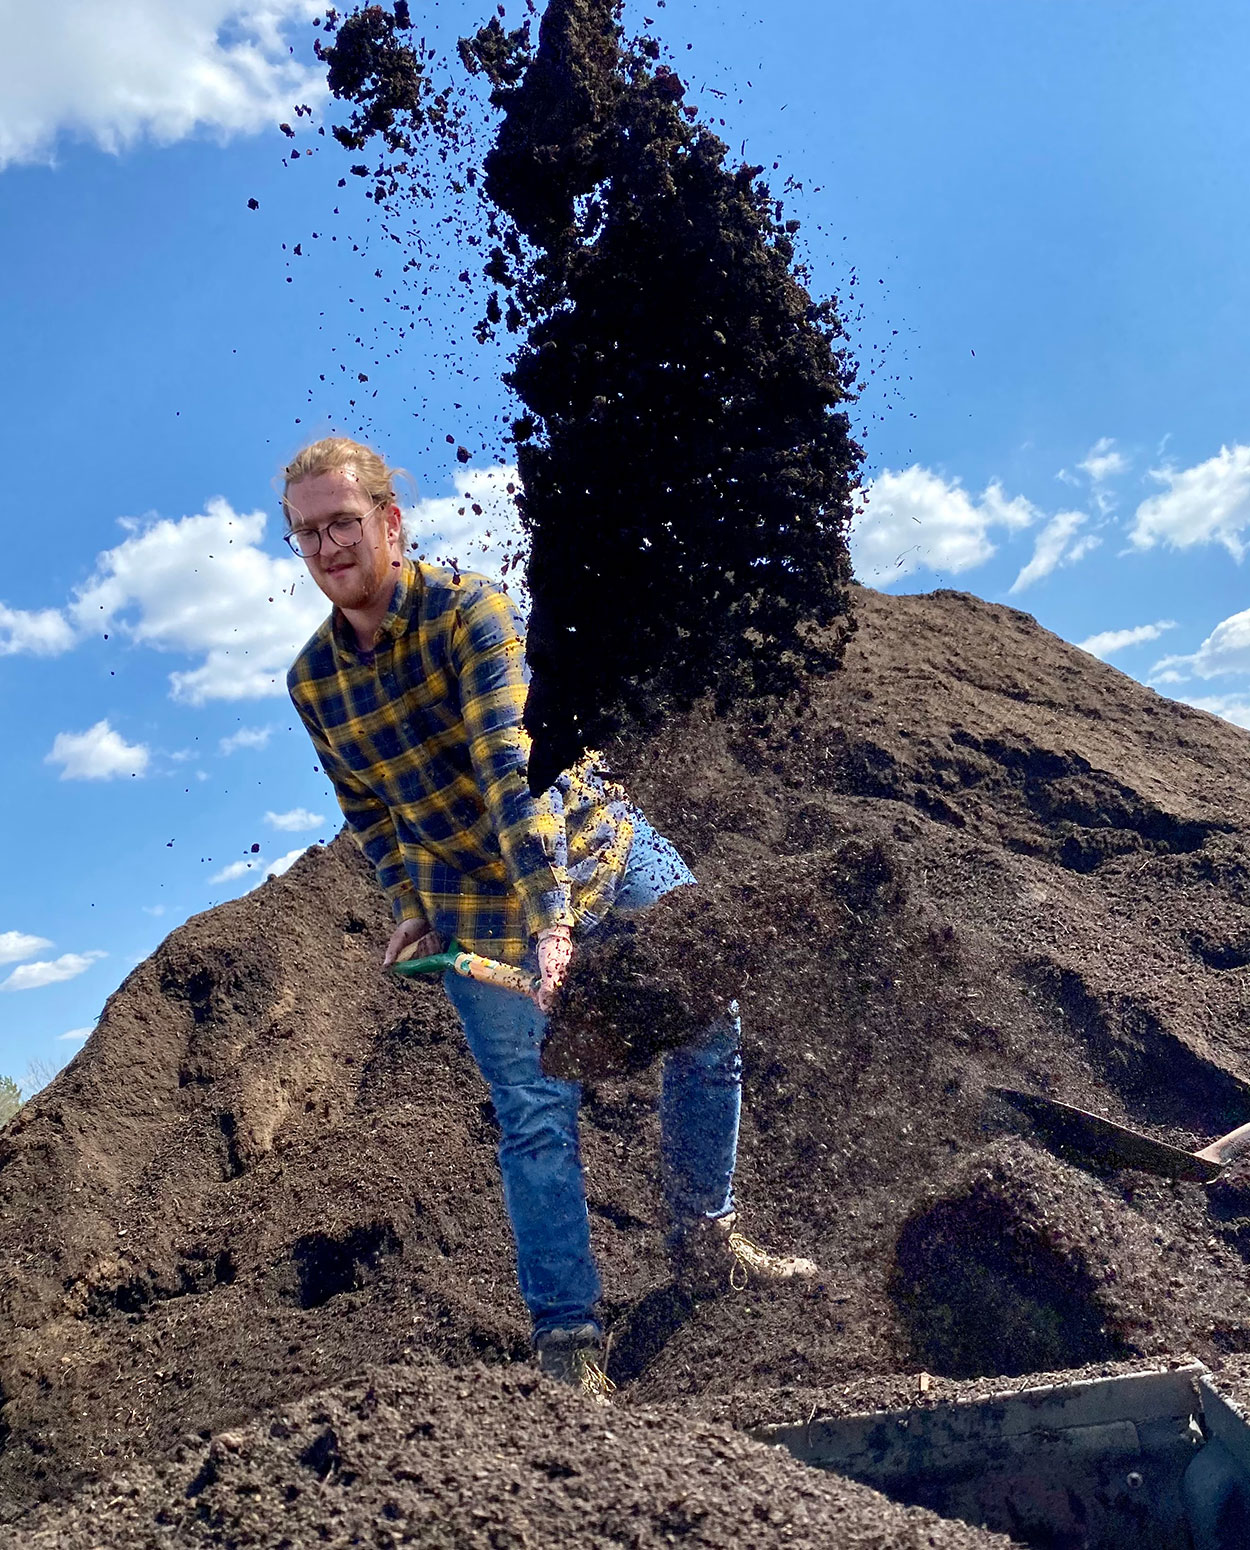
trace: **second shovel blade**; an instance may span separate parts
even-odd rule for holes
[[[1219,1176],[1222,1166],[1091,1113],[1044,1096],[996,1086],[990,1090],[1027,1116],[1051,1147],[1091,1161],[1124,1167],[1132,1167],[1175,1179],[1208,1182]]]

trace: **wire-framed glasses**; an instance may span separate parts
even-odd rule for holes
[[[338,547],[351,547],[360,543],[363,535],[363,524],[383,503],[378,500],[366,514],[337,517],[321,528],[306,526],[294,527],[284,535],[284,540],[294,553],[301,558],[308,558],[316,555],[320,550],[323,534],[328,533]]]

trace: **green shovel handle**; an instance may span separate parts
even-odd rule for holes
[[[458,944],[454,943],[447,950],[433,955],[397,961],[391,965],[394,972],[406,977],[440,974],[453,968],[456,956],[461,950]]]

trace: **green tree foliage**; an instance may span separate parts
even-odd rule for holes
[[[23,1103],[21,1090],[16,1081],[9,1077],[0,1077],[0,1126],[4,1125],[15,1115]]]

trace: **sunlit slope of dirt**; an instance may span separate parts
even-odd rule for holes
[[[801,713],[717,722],[696,714],[668,727],[638,766],[635,795],[694,862],[705,888],[672,897],[626,955],[637,984],[694,1006],[736,986],[744,1009],[747,1074],[739,1195],[750,1233],[809,1252],[825,1269],[817,1287],[688,1306],[668,1283],[655,1161],[654,1066],[638,1029],[619,1015],[616,1030],[640,1075],[589,1082],[583,1115],[593,1228],[604,1274],[618,1406],[734,1412],[736,1394],[823,1388],[916,1369],[969,1378],[1187,1350],[1213,1363],[1250,1350],[1250,1208],[1235,1167],[1209,1189],[1123,1172],[1082,1170],[1022,1138],[984,1092],[992,1082],[1039,1087],[1182,1144],[1199,1145],[1250,1117],[1250,838],[1246,732],[1156,696],[1013,612],[954,592],[898,599],[854,589],[858,625],[841,672],[808,684]],[[389,1362],[460,1368],[526,1359],[526,1331],[499,1194],[488,1100],[437,987],[394,983],[378,968],[387,912],[349,842],[339,840],[247,897],[188,922],[128,978],[75,1063],[0,1136],[0,1492],[10,1511],[136,1460],[158,1461],[186,1435],[230,1431]],[[512,1404],[492,1378],[489,1404]]]

